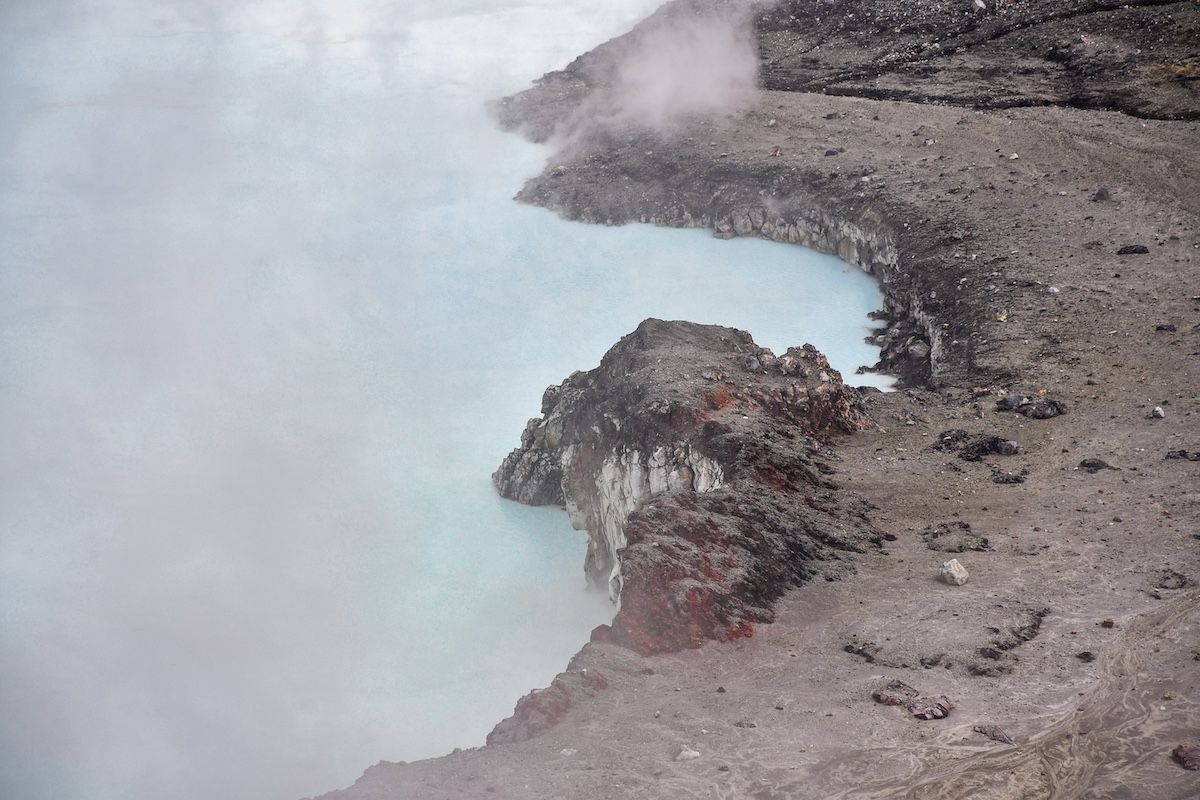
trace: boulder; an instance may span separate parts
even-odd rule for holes
[[[949,585],[960,586],[965,585],[969,579],[969,574],[965,567],[956,559],[951,559],[942,564],[940,575],[942,580]]]

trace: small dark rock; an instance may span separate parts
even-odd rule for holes
[[[1022,484],[1026,481],[1026,476],[1021,474],[1010,473],[994,469],[992,477],[992,482],[1002,485],[1013,485]]]
[[[734,727],[745,728],[755,728],[757,727],[756,723],[747,721],[739,721],[734,723]]]
[[[1078,468],[1082,469],[1092,474],[1094,474],[1102,470],[1112,470],[1119,471],[1119,468],[1114,467],[1101,459],[1093,458],[1086,458],[1079,463]]]
[[[1149,250],[1147,246],[1139,244],[1135,244],[1133,245],[1126,245],[1119,248],[1117,252],[1118,255],[1148,254]]]
[[[879,646],[872,642],[862,642],[852,641],[844,646],[843,650],[848,653],[862,657],[868,663],[873,663],[880,651]]]
[[[1043,400],[1033,402],[1019,407],[1017,411],[1027,417],[1034,419],[1048,419],[1066,414],[1066,405],[1060,401],[1048,398]]]
[[[1167,569],[1161,572],[1158,580],[1155,586],[1159,589],[1175,590],[1185,588],[1189,583],[1187,577],[1175,570]]]
[[[988,434],[972,434],[960,429],[951,429],[941,433],[939,443],[933,445],[931,449],[957,452],[961,459],[974,462],[980,461],[985,457],[993,454],[1006,455],[1016,455],[1020,450],[1020,446],[1017,442]]]
[[[1090,651],[1083,651],[1077,654],[1076,653],[1076,658],[1085,663],[1093,663],[1096,659],[1096,655]]]
[[[921,531],[921,535],[928,549],[939,552],[954,553],[961,553],[969,551],[986,551],[990,549],[989,542],[987,538],[972,531],[970,524],[962,521],[931,524]]]
[[[1190,452],[1184,449],[1168,451],[1165,457],[1168,460],[1186,460],[1196,462],[1200,462],[1200,451]]]
[[[1187,770],[1200,770],[1200,745],[1187,745],[1181,744],[1175,748],[1172,752],[1173,757]]]
[[[918,660],[921,666],[926,669],[930,669],[942,663],[945,658],[945,653],[939,653],[939,654],[928,656],[923,656]]]
[[[1177,328],[1176,325],[1168,323],[1156,325],[1155,330],[1161,332],[1177,332]]]
[[[722,686],[718,686],[716,690],[717,693],[726,693],[726,689]]]
[[[1105,187],[1100,187],[1091,197],[1091,202],[1104,202],[1111,199],[1111,192]]]
[[[932,447],[934,449],[954,449],[970,438],[970,434],[966,431],[961,429],[951,429],[941,433],[939,438],[940,442]]]
[[[996,401],[997,410],[1011,410],[1033,419],[1047,419],[1066,414],[1068,410],[1066,404],[1058,400],[1050,398],[1039,398],[1027,395],[1009,394]]]

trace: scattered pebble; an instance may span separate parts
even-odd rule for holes
[[[700,753],[697,751],[685,745],[681,747],[678,753],[675,757],[674,761],[688,761],[700,758]]]

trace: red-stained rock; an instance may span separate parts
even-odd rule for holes
[[[556,677],[548,688],[530,692],[518,701],[513,715],[500,723],[490,732],[486,740],[488,745],[524,741],[559,723],[581,697],[591,696],[607,689],[609,685],[607,678],[593,671],[582,670],[565,672]]]
[[[811,345],[789,349],[782,359],[757,346],[746,332],[715,326],[647,320],[608,352],[597,369],[575,375],[545,393],[542,418],[531,421],[521,442],[494,476],[505,497],[553,496],[559,488],[575,525],[591,534],[586,569],[591,583],[621,596],[621,608],[611,626],[596,629],[592,641],[617,643],[643,653],[666,652],[753,635],[754,625],[772,620],[772,603],[790,586],[800,583],[818,569],[836,569],[838,553],[865,549],[883,540],[854,498],[836,491],[825,475],[833,471],[823,440],[868,427],[858,395]],[[545,479],[561,475],[558,487],[545,486]]]
[[[1186,769],[1191,770],[1200,770],[1200,745],[1191,745],[1181,744],[1174,749],[1172,753],[1173,757]]]

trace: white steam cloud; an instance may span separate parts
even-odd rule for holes
[[[711,119],[742,110],[751,100],[757,86],[759,64],[749,5],[740,3],[731,6],[667,8],[635,34],[612,45],[613,66],[608,85],[595,91],[563,125],[558,135],[559,145],[566,145],[594,134],[632,128],[668,133],[688,121]]]

